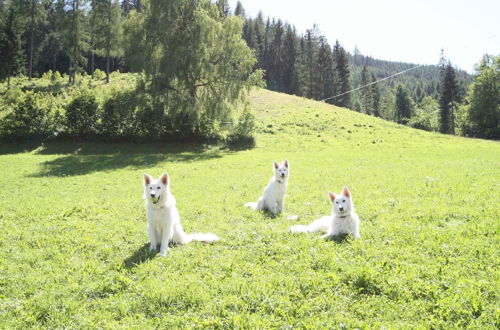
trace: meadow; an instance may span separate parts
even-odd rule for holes
[[[182,143],[156,143],[152,144],[47,142],[43,144],[0,144],[0,328],[214,328],[468,328],[495,329],[500,327],[499,281],[500,149],[499,142],[440,135],[410,128],[326,104],[259,89],[250,95],[250,104],[258,118],[255,148]],[[223,239],[215,244],[195,243],[173,247],[166,259],[148,251],[142,181],[144,172],[156,176],[168,172],[186,232],[214,232]],[[289,234],[290,225],[304,224],[331,212],[327,191],[339,192],[345,184],[350,188],[361,222],[359,240],[322,241],[315,235]],[[275,217],[243,208],[243,202],[256,200],[272,175],[272,161],[288,159],[292,168],[284,214]],[[298,220],[287,220],[297,214]]]

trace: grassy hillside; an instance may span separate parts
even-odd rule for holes
[[[185,144],[91,144],[48,143],[41,146],[0,145],[0,228],[0,328],[66,327],[71,328],[171,328],[176,327],[241,328],[374,328],[446,327],[499,328],[499,254],[500,146],[498,142],[451,137],[415,130],[339,108],[291,96],[260,90],[251,94],[251,102],[259,120],[256,148],[234,149]],[[141,183],[144,172],[157,176],[168,171],[186,232],[215,232],[224,239],[213,245],[197,243],[172,248],[166,259],[149,253]],[[318,235],[289,235],[289,226],[309,222],[330,212],[327,190],[339,192],[343,185],[349,185],[361,220],[361,240],[339,242],[318,240]],[[284,215],[273,217],[241,207],[245,201],[256,200],[272,174],[272,160],[290,160],[291,174]],[[291,215],[299,215],[298,221],[286,220]]]

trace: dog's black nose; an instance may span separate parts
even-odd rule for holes
[[[345,209],[343,207],[339,207],[339,210],[342,211]]]
[[[150,197],[155,197],[155,194],[153,193],[149,194],[152,196]]]

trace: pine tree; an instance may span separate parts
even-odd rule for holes
[[[26,25],[24,18],[22,4],[18,2],[11,2],[3,5],[1,14],[2,16],[0,22],[0,79],[7,79],[8,83],[8,87],[10,87],[10,77],[24,71],[25,56],[22,47],[23,43],[21,38]]]
[[[47,22],[45,34],[45,37],[40,47],[41,48],[41,52],[45,56],[41,56],[41,60],[46,60],[45,65],[54,72],[57,71],[58,66],[57,59],[61,52],[63,45],[63,36],[64,24],[66,13],[64,9],[65,4],[65,0],[56,0],[47,9]]]
[[[254,21],[253,20],[254,25],[253,32],[254,30],[256,46],[255,50],[257,61],[257,68],[263,68],[264,57],[265,51],[265,26],[262,12],[259,13]]]
[[[256,34],[254,30],[254,24],[252,19],[246,19],[245,22],[243,30],[243,37],[247,44],[251,49],[256,49],[257,47],[257,38]]]
[[[373,104],[374,103],[373,99],[373,95],[371,86],[364,87],[360,90],[361,98],[361,112],[371,115],[374,113]],[[372,81],[372,76],[369,71],[366,65],[364,65],[361,74],[361,86],[369,85]]]
[[[412,108],[411,98],[409,96],[407,90],[403,88],[401,84],[399,84],[396,89],[395,112],[396,117],[395,120],[397,123],[406,125],[412,116],[413,109]]]
[[[239,1],[238,1],[235,8],[234,15],[236,16],[240,16],[245,17],[245,11],[241,2]]]
[[[269,57],[268,66],[266,69],[266,78],[267,86],[269,89],[282,92],[284,88],[282,83],[283,61],[283,49],[282,51],[284,29],[281,20],[278,20],[273,29],[273,38],[269,46],[269,52],[268,50]]]
[[[316,93],[315,98],[318,99],[322,99],[327,98],[333,96],[333,86],[334,82],[333,80],[334,76],[333,69],[333,59],[331,49],[325,37],[320,36],[318,40],[319,44],[317,59],[315,67],[317,79],[316,82],[317,86],[315,89]],[[327,100],[330,102],[333,100]]]
[[[295,94],[297,91],[297,75],[295,70],[296,62],[296,34],[294,29],[288,24],[283,45],[283,52],[282,56],[283,60],[283,69],[282,76],[284,92],[290,94]]]
[[[93,19],[92,26],[94,33],[92,34],[93,44],[97,53],[106,58],[106,66],[105,70],[106,74],[106,83],[109,83],[111,57],[120,55],[122,50],[120,44],[122,33],[121,17],[119,4],[117,0],[92,0],[92,10],[91,14]],[[93,73],[93,64],[92,66],[92,75]]]
[[[378,83],[374,83],[376,84],[371,85],[371,90],[373,101],[373,115],[377,117],[381,117],[380,106],[380,102],[381,96],[379,87]],[[376,77],[372,72],[371,77],[372,82],[376,82]]]
[[[334,46],[333,50],[333,54],[335,66],[335,76],[336,80],[334,84],[335,95],[339,95],[347,92],[351,90],[350,77],[350,67],[348,57],[346,52],[337,40]],[[351,102],[350,94],[345,94],[333,99],[333,103],[338,106],[350,108]]]
[[[312,29],[308,29],[304,37],[303,62],[303,69],[302,67],[304,82],[303,80],[304,90],[304,96],[308,98],[314,98],[316,94],[317,80],[316,82],[317,74],[316,76],[317,71],[315,65],[317,58],[318,46],[316,32],[317,34],[317,29],[315,24]]]
[[[448,62],[442,73],[440,88],[440,95],[439,99],[440,109],[440,132],[447,134],[455,134],[454,120],[454,110],[457,105],[459,101],[458,94],[458,86],[455,71],[450,62]]]
[[[83,55],[88,46],[87,41],[87,35],[84,24],[85,20],[84,11],[87,5],[87,0],[68,0],[66,4],[70,9],[67,12],[65,27],[63,34],[64,38],[64,44],[66,53],[69,57],[70,61],[69,74],[69,83],[74,85],[76,78],[76,73],[81,70],[85,63],[85,58]]]

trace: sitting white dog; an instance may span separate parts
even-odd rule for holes
[[[150,250],[154,250],[160,244],[160,255],[165,257],[169,249],[169,243],[186,244],[194,240],[208,242],[213,242],[220,239],[217,235],[210,233],[205,233],[186,234],[180,222],[180,217],[176,205],[176,201],[170,190],[169,174],[163,173],[158,180],[154,180],[150,175],[144,174],[144,183],[148,229],[147,228],[150,241]]]
[[[321,231],[327,233],[320,238],[332,238],[341,234],[351,234],[355,240],[360,237],[359,230],[359,217],[355,211],[353,202],[348,187],[344,187],[341,194],[337,195],[329,191],[329,197],[332,203],[332,216],[325,216],[318,219],[307,225],[299,225],[290,227],[290,232],[294,233],[301,232],[316,232]]]
[[[285,160],[282,164],[274,161],[273,168],[275,173],[264,190],[263,195],[259,198],[258,202],[248,202],[243,206],[249,207],[255,210],[268,210],[274,214],[283,212],[284,206],[284,199],[287,188],[287,183],[290,173],[289,161]]]

